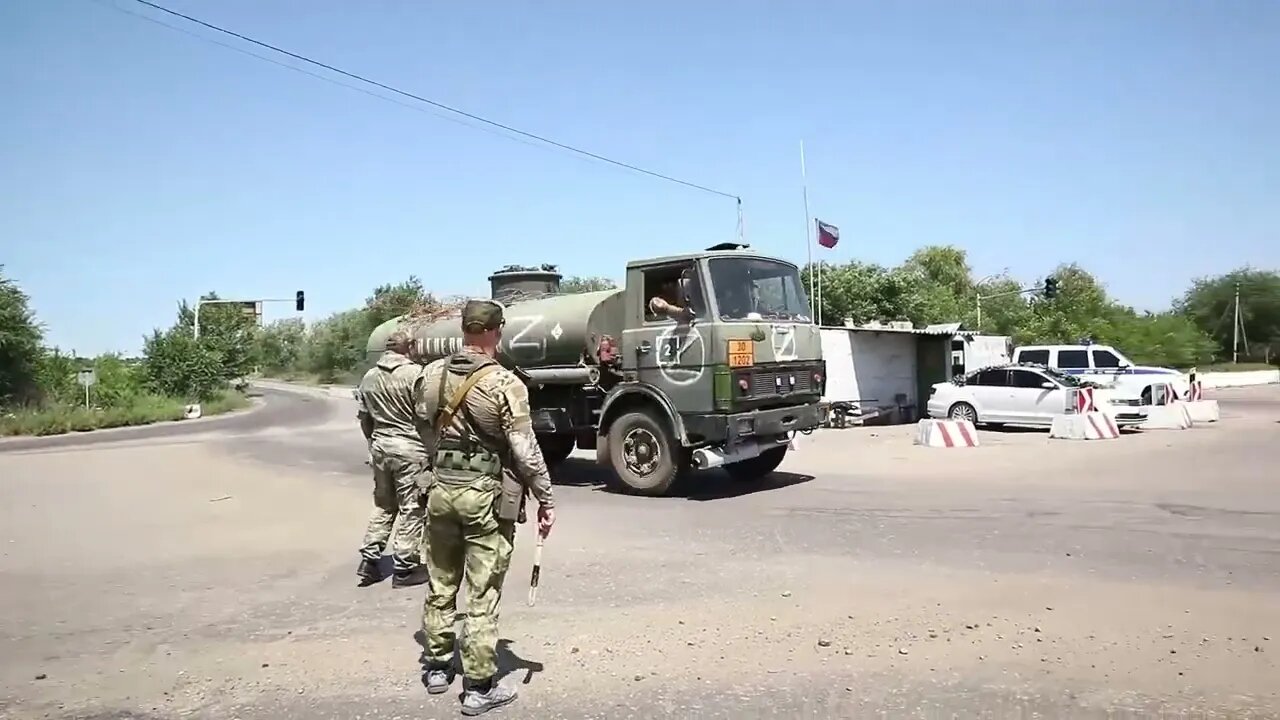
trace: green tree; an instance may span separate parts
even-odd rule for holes
[[[842,265],[816,264],[815,271],[821,274],[821,318],[824,326],[843,325],[846,320],[859,324],[877,320],[885,321],[908,320],[918,305],[916,289],[918,281],[908,273],[885,268],[879,265],[852,261]],[[802,271],[802,282],[810,298],[817,298],[816,288],[819,278],[815,273],[812,285],[809,269],[807,265]]]
[[[25,403],[37,399],[38,389],[35,381],[42,352],[43,331],[29,305],[29,298],[16,283],[3,275],[3,265],[0,265],[0,404],[14,402]]]
[[[1245,267],[1217,277],[1196,279],[1188,290],[1174,304],[1175,310],[1191,319],[1199,329],[1215,341],[1220,358],[1230,359],[1232,355],[1235,292],[1238,285],[1240,296],[1240,313],[1244,329],[1243,338],[1249,345],[1248,357],[1275,360],[1280,353],[1280,273]],[[1240,354],[1244,356],[1244,342],[1240,343]]]
[[[436,298],[425,290],[420,280],[412,275],[406,280],[396,284],[386,284],[376,287],[371,296],[367,298],[364,310],[366,327],[369,332],[386,321],[424,306],[432,306],[437,304]]]
[[[221,356],[208,345],[196,341],[190,331],[179,323],[163,332],[156,330],[144,342],[144,360],[140,370],[144,385],[158,394],[203,401],[211,399],[226,387],[226,379]]]
[[[560,294],[577,294],[617,288],[617,284],[613,280],[603,277],[571,276],[561,281],[559,289]]]
[[[144,359],[139,372],[144,384],[155,393],[204,401],[212,398],[227,387],[229,381],[244,377],[252,372],[258,349],[256,320],[237,304],[203,304],[200,309],[200,332],[198,340],[194,336],[195,310],[183,300],[179,304],[176,322],[166,331],[155,330],[144,342]],[[217,293],[207,293],[201,300],[218,300]]]
[[[304,360],[306,368],[320,376],[321,381],[332,382],[339,380],[343,374],[356,368],[364,356],[370,331],[367,314],[364,309],[355,309],[335,314],[316,324],[309,335],[307,351]]]
[[[1134,363],[1186,368],[1209,362],[1213,359],[1215,347],[1213,341],[1206,335],[1187,317],[1175,312],[1149,313],[1138,315],[1128,308],[1121,308],[1113,316],[1111,327],[1112,335],[1103,341],[1119,347]]]
[[[916,289],[915,298],[909,304],[909,319],[920,325],[960,321],[972,324],[976,319],[976,293],[965,251],[951,246],[928,246],[915,252],[900,266],[899,271],[908,276]]]
[[[1026,339],[1024,329],[1029,326],[1034,315],[1031,300],[1024,294],[1020,293],[1024,286],[1017,279],[1002,275],[982,283],[980,290],[983,297],[981,323],[978,322],[976,293],[980,289],[975,287],[974,308],[971,315],[967,312],[963,317],[968,326],[985,334],[1004,335],[1012,337],[1017,342]]]
[[[263,328],[257,337],[257,363],[264,372],[275,373],[298,369],[306,349],[307,337],[307,329],[303,321],[296,317],[276,321]]]

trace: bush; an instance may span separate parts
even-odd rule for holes
[[[26,403],[38,398],[39,388],[36,377],[42,352],[43,333],[29,305],[29,298],[17,285],[0,274],[0,405],[11,402]]]
[[[110,407],[97,406],[87,409],[82,405],[58,404],[36,409],[16,410],[0,416],[0,436],[26,435],[45,436],[102,429],[153,424],[157,422],[181,420],[184,416],[186,403],[181,400],[143,392],[131,396],[129,403]],[[237,392],[224,392],[212,396],[208,402],[202,404],[202,414],[206,416],[216,415],[248,406],[250,401],[242,394]]]
[[[145,387],[157,394],[203,401],[211,399],[227,386],[223,367],[216,351],[205,345],[197,342],[185,328],[175,327],[164,333],[156,331],[146,341],[144,351],[146,358],[142,364],[142,375]]]

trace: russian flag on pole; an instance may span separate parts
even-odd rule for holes
[[[838,242],[839,238],[839,231],[837,227],[829,224],[815,218],[817,225],[817,240],[818,244],[826,248],[834,248]]]

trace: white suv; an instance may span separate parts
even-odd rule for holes
[[[1167,368],[1135,365],[1125,356],[1111,345],[1054,345],[1022,346],[1014,349],[1013,362],[1040,364],[1100,385],[1122,389],[1140,397],[1143,404],[1151,404],[1151,383],[1164,382],[1171,385],[1178,398],[1185,398],[1189,390],[1189,377],[1177,370]]]

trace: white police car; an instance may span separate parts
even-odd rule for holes
[[[1186,398],[1190,387],[1190,377],[1175,369],[1136,365],[1113,346],[1098,344],[1079,344],[1075,345],[1030,345],[1015,348],[1012,361],[1016,363],[1029,363],[1040,364],[1100,385],[1114,387],[1140,397],[1143,404],[1151,404],[1151,384],[1156,383],[1169,383],[1178,398]]]

